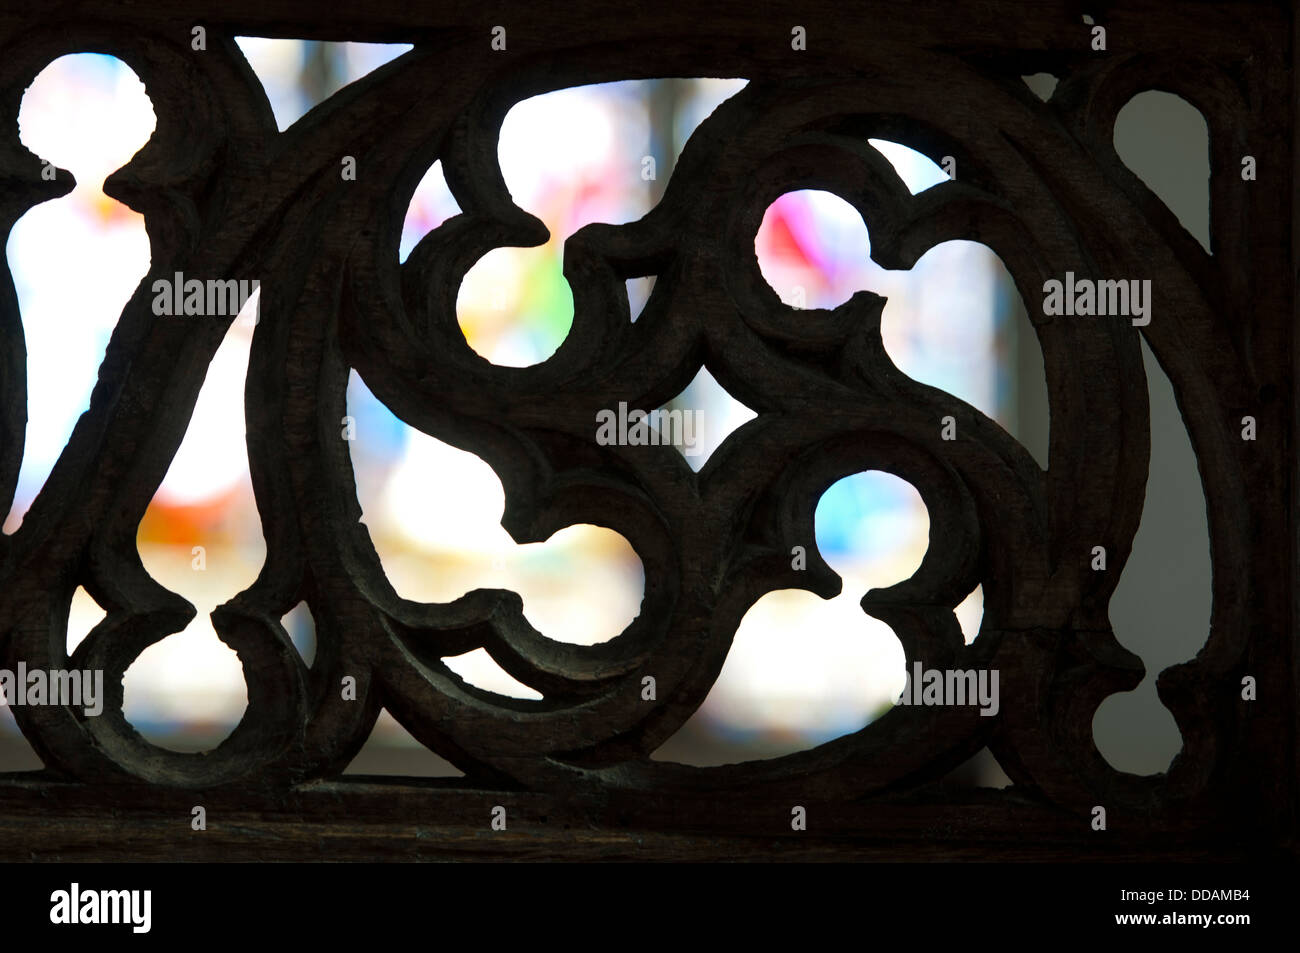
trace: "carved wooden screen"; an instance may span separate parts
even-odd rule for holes
[[[870,3],[711,4],[688,15],[655,3],[612,12],[588,0],[505,9],[378,0],[326,10],[299,0],[8,5],[0,23],[4,226],[71,187],[18,142],[22,91],[52,58],[86,50],[117,55],[143,79],[157,115],[156,133],[106,190],[146,216],[152,269],[120,316],[89,407],[18,533],[0,538],[2,667],[103,669],[110,692],[98,718],[62,705],[13,709],[46,770],[0,780],[6,852],[41,846],[59,856],[310,856],[327,834],[335,855],[1012,857],[1234,855],[1291,841],[1296,767],[1292,10],[1277,4]],[[848,737],[770,761],[698,769],[649,759],[706,697],[747,607],[777,587],[834,595],[840,583],[813,545],[813,506],[834,480],[866,468],[892,472],[918,487],[932,518],[930,550],[912,579],[866,596],[862,610],[892,625],[912,664],[1001,672],[1001,710],[991,719],[972,707],[900,707]],[[264,292],[246,388],[248,455],[268,552],[261,577],[212,616],[245,669],[249,708],[231,738],[207,755],[169,752],[144,740],[122,716],[121,676],[144,648],[187,625],[194,608],[145,573],[135,530],[183,435],[207,366],[231,319],[155,315],[152,282],[173,275],[260,280]],[[496,160],[502,116],[522,98],[572,85],[669,76],[740,76],[750,82],[690,138],[659,205],[633,225],[584,227],[564,248],[574,327],[555,356],[530,369],[495,367],[468,348],[454,312],[460,278],[490,248],[542,242],[542,224],[512,203]],[[523,542],[578,522],[611,527],[631,541],[647,573],[643,611],[619,638],[591,648],[556,643],[532,629],[511,591],[476,591],[448,605],[413,604],[394,593],[363,525],[340,423],[350,368],[406,423],[488,460],[507,490],[506,527]],[[862,293],[835,311],[793,311],[761,280],[752,243],[764,208],[781,193],[802,187],[835,192],[863,214],[882,265],[907,268],[937,242],[965,237],[989,245],[1013,275],[1042,346],[1052,417],[1047,471],[997,424],[956,398],[907,378],[884,354],[880,297]],[[1092,742],[1092,717],[1103,698],[1137,685],[1143,666],[1114,639],[1106,611],[1142,512],[1150,437],[1140,337],[1170,377],[1200,465],[1213,549],[1213,621],[1202,652],[1158,681],[1185,745],[1167,773],[1143,778],[1111,769]],[[1211,254],[1116,156],[1111,134],[1118,109],[1148,88],[1181,95],[1205,115],[1211,135]],[[235,35],[413,42],[414,50],[346,88],[282,134]],[[598,446],[593,421],[603,407],[662,405],[703,366],[758,414],[696,476],[672,448]],[[342,779],[382,708],[466,775],[452,784]],[[26,394],[23,325],[7,270],[0,311],[0,488],[10,500],[23,452]],[[1152,320],[1046,314],[1043,285],[1066,274],[1152,279]],[[462,210],[397,264],[402,214],[421,175],[437,159]],[[878,135],[957,162],[957,178],[914,197],[867,139]],[[479,646],[543,700],[509,700],[465,685],[441,661]],[[951,791],[935,782],[986,745],[1015,783],[1007,790]],[[63,648],[70,598],[83,585],[108,615],[69,658]],[[307,668],[277,620],[304,598],[319,627],[317,659]],[[978,583],[986,595],[981,638],[964,645],[952,608]],[[642,318],[630,322],[625,279],[658,276]],[[1044,103],[1019,78],[1042,68],[1064,77]],[[508,805],[511,837],[482,839],[494,805]],[[193,803],[207,806],[208,835],[185,839]],[[1094,50],[1083,13],[1108,30],[1107,50]],[[789,568],[796,545],[808,546],[808,572]],[[1109,552],[1108,571],[1093,571],[1093,546]],[[1240,175],[1246,154],[1257,159],[1257,182]],[[339,175],[343,155],[356,157],[355,180]],[[942,418],[954,417],[958,439],[941,439]],[[1111,837],[1093,830],[1102,805]],[[1240,439],[1248,415],[1261,437]]]

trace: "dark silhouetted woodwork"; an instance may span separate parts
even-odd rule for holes
[[[1246,856],[1292,845],[1297,768],[1294,138],[1294,11],[1276,3],[1126,4],[1109,11],[1058,2],[710,4],[688,15],[666,4],[540,3],[514,9],[372,0],[328,11],[304,0],[8,4],[0,19],[0,211],[6,232],[28,208],[72,189],[67,171],[50,183],[17,136],[22,91],[52,58],[82,50],[115,54],[143,78],[158,119],[151,141],[106,183],[106,192],[145,215],[153,262],[115,328],[90,405],[18,533],[0,538],[0,666],[103,668],[107,709],[96,718],[66,707],[15,707],[14,714],[46,770],[0,779],[0,844],[6,857],[445,857],[998,859]],[[812,514],[822,491],[864,468],[893,472],[917,487],[931,515],[930,548],[914,577],[862,599],[929,668],[998,668],[1002,708],[990,719],[973,707],[898,707],[849,736],[776,760],[698,769],[649,758],[698,708],[718,676],[740,619],[763,593],[786,587],[834,596],[841,582],[816,553]],[[122,716],[121,676],[144,648],[187,625],[195,609],[147,575],[136,549],[136,529],[184,434],[206,371],[231,319],[155,316],[152,281],[175,274],[261,280],[262,299],[246,387],[247,450],[268,552],[259,580],[212,614],[217,631],[243,662],[249,709],[229,739],[208,754],[171,753],[144,740]],[[489,249],[544,242],[542,223],[512,203],[497,162],[497,130],[518,100],[569,85],[670,76],[744,76],[750,84],[707,118],[685,147],[660,204],[634,224],[586,226],[566,242],[564,268],[576,305],[572,331],[553,358],[528,369],[492,366],[465,343],[454,308],[461,277]],[[447,605],[416,604],[395,594],[363,525],[341,419],[350,367],[405,423],[488,461],[506,488],[505,528],[526,543],[578,522],[607,526],[629,539],[646,568],[643,610],[618,638],[592,647],[557,643],[532,629],[512,591],[477,590]],[[832,190],[861,211],[881,265],[906,269],[938,241],[972,238],[995,250],[1013,277],[1039,336],[1052,408],[1048,470],[1000,426],[961,400],[904,376],[886,356],[879,333],[883,298],[861,292],[835,311],[793,311],[761,279],[752,241],[766,206],[783,191]],[[1146,492],[1149,428],[1140,335],[1170,378],[1197,456],[1208,506],[1213,572],[1212,625],[1202,651],[1159,675],[1159,696],[1175,717],[1185,745],[1167,773],[1143,778],[1111,769],[1092,742],[1092,718],[1102,700],[1139,684],[1144,665],[1113,638],[1107,610],[1138,525]],[[1201,111],[1211,131],[1211,253],[1116,156],[1111,134],[1118,109],[1143,89],[1173,91]],[[282,134],[234,35],[415,43],[414,50],[343,89]],[[602,407],[660,407],[704,367],[756,413],[695,475],[671,446],[598,446],[594,421]],[[0,491],[11,500],[23,451],[27,364],[17,300],[7,270],[0,285]],[[1042,282],[1067,272],[1152,280],[1154,319],[1045,317]],[[384,709],[466,777],[435,781],[340,777]],[[402,219],[417,182],[437,159],[462,210],[397,263]],[[957,158],[958,178],[912,196],[869,136]],[[466,685],[441,660],[480,647],[544,700],[512,700]],[[954,789],[943,777],[986,746],[1015,783],[1005,791]],[[68,605],[81,584],[108,614],[68,659]],[[278,620],[304,598],[318,626],[317,658],[306,666]],[[979,583],[986,599],[980,638],[965,646],[952,609]],[[624,280],[658,276],[641,318],[631,323]],[[1019,77],[1045,69],[1063,77],[1046,103]],[[1108,27],[1109,51],[1091,51],[1083,11]],[[509,831],[488,832],[495,804],[509,807]],[[207,807],[208,832],[190,832],[191,805]],[[1258,419],[1259,441],[1240,440],[1242,415]],[[508,52],[490,48],[492,25],[508,27]],[[1244,154],[1258,158],[1258,182],[1240,180]],[[808,831],[791,831],[791,806],[807,807]],[[1109,571],[1091,571],[1094,545],[1107,547]],[[809,51],[790,49],[794,24],[807,28]],[[790,569],[793,546],[807,546],[808,570]],[[1243,676],[1257,678],[1259,701],[1242,701]],[[207,51],[190,49],[193,25],[206,27]],[[1106,807],[1107,831],[1090,830],[1093,806]],[[643,676],[656,678],[658,701],[641,700]],[[955,417],[958,440],[941,440],[942,417]],[[356,157],[356,181],[340,177],[341,157]],[[357,701],[341,698],[342,677],[357,679]]]

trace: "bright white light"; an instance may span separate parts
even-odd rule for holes
[[[951,180],[939,165],[923,154],[901,144],[885,140],[869,139],[869,143],[879,151],[893,166],[898,175],[913,194],[933,186]]]
[[[107,343],[123,307],[149,268],[150,248],[141,216],[101,194],[102,181],[127,162],[150,137],[155,125],[153,109],[137,76],[118,60],[92,53],[61,57],[42,70],[24,95],[19,115],[20,140],[31,151],[56,167],[70,170],[78,181],[71,194],[32,208],[15,225],[8,238],[7,253],[21,311],[27,354],[28,417],[24,453],[14,507],[3,525],[6,532],[13,532],[63,449],[79,416],[87,407]]]
[[[412,429],[405,454],[386,487],[383,519],[412,545],[429,550],[446,549],[453,540],[455,548],[468,552],[495,553],[515,545],[499,522],[504,509],[504,492],[499,479],[489,465],[476,455],[458,449]]]

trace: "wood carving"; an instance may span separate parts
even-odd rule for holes
[[[343,816],[460,824],[500,790],[602,826],[712,837],[679,855],[705,856],[745,833],[790,839],[790,804],[818,804],[820,830],[841,845],[884,840],[991,858],[1026,831],[1068,857],[1106,849],[1087,839],[1091,808],[1104,804],[1112,827],[1169,852],[1239,850],[1291,842],[1296,778],[1293,10],[1270,4],[1126,5],[1109,16],[1112,52],[1094,56],[1072,3],[798,5],[815,53],[791,50],[788,11],[722,1],[686,21],[647,9],[621,18],[586,0],[509,13],[510,52],[491,50],[489,21],[448,3],[435,12],[384,0],[329,14],[297,0],[238,0],[213,13],[187,1],[60,5],[58,22],[34,7],[0,15],[0,215],[6,232],[28,208],[71,189],[68,172],[49,183],[17,135],[22,91],[51,59],[73,51],[111,52],[142,77],[158,118],[155,134],[105,190],[144,215],[154,258],[110,341],[91,403],[18,533],[0,538],[0,666],[104,669],[108,695],[103,715],[37,705],[13,710],[46,771],[3,781],[0,811],[21,818],[39,802],[165,813],[195,790],[232,811],[267,811],[294,823],[343,824]],[[917,487],[931,515],[930,549],[914,577],[861,600],[927,667],[999,670],[1001,709],[900,706],[855,733],[793,756],[708,769],[649,759],[705,699],[748,607],[778,587],[835,595],[841,585],[813,544],[813,507],[832,482],[865,468],[892,472]],[[214,627],[243,663],[249,708],[235,732],[212,753],[183,755],[146,742],[122,716],[121,676],[143,649],[188,624],[194,607],[149,577],[136,550],[136,529],[183,436],[206,370],[231,318],[154,315],[152,282],[173,275],[261,281],[262,299],[246,387],[247,450],[268,552],[259,580],[213,613]],[[573,329],[553,358],[529,368],[495,367],[470,349],[456,322],[456,292],[466,271],[491,248],[544,242],[543,224],[511,201],[496,158],[503,115],[522,98],[573,85],[665,76],[741,76],[750,82],[692,135],[658,205],[637,223],[586,226],[565,244],[564,274],[574,294]],[[513,591],[477,590],[447,605],[415,604],[393,591],[363,524],[341,422],[350,368],[407,424],[486,459],[506,488],[505,528],[526,543],[578,522],[607,526],[627,537],[646,568],[643,611],[617,639],[589,647],[557,643],[534,630]],[[970,238],[992,247],[1011,272],[1039,336],[1052,408],[1047,470],[996,423],[959,399],[906,377],[886,356],[879,332],[884,299],[864,291],[835,311],[793,311],[761,279],[752,242],[765,207],[781,193],[804,187],[832,191],[861,211],[881,265],[906,269],[939,241]],[[1198,656],[1159,675],[1159,697],[1175,716],[1185,746],[1166,774],[1140,778],[1111,769],[1092,742],[1092,717],[1105,697],[1137,686],[1144,666],[1115,640],[1106,611],[1139,523],[1147,478],[1149,427],[1141,338],[1170,377],[1196,453],[1208,505],[1214,583],[1212,628]],[[1202,112],[1211,130],[1211,254],[1116,156],[1112,125],[1121,106],[1147,88],[1177,93]],[[282,134],[234,35],[414,42],[415,49],[339,92]],[[594,420],[603,407],[659,407],[704,368],[756,413],[696,475],[671,446],[598,446]],[[339,779],[383,709],[467,776],[448,789],[395,784],[390,814],[376,807],[375,783]],[[0,284],[0,499],[11,500],[22,456],[27,396],[22,322],[7,268]],[[1152,320],[1044,314],[1042,286],[1067,274],[1152,280]],[[397,263],[402,217],[418,181],[437,159],[462,210]],[[913,196],[867,138],[884,137],[959,163],[961,177]],[[442,660],[481,647],[543,700],[512,700],[465,684]],[[948,796],[938,780],[987,745],[1015,783],[1011,790]],[[81,584],[108,614],[69,659],[65,650],[69,602]],[[317,658],[305,666],[278,620],[302,599],[317,622]],[[952,610],[979,583],[986,597],[981,637],[966,646]],[[630,322],[625,279],[658,276],[641,319]],[[1019,77],[1044,67],[1064,77],[1045,103]],[[1240,157],[1258,157],[1259,182],[1240,181]],[[794,545],[808,547],[808,572],[788,568]],[[1239,439],[1246,413],[1269,441]],[[190,49],[193,24],[206,26],[207,51]],[[1091,571],[1096,545],[1106,547],[1110,572]],[[1247,674],[1268,704],[1241,700]],[[356,157],[356,181],[339,177],[342,156]],[[640,697],[645,675],[657,679],[657,702]],[[958,440],[940,439],[943,417],[955,418]],[[356,701],[341,697],[343,677],[356,678]]]

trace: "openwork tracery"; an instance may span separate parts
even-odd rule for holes
[[[98,718],[60,707],[14,709],[51,777],[70,782],[276,791],[341,773],[385,706],[416,738],[466,772],[465,783],[545,791],[726,792],[774,798],[803,793],[834,801],[918,790],[988,745],[1022,793],[1060,808],[1073,826],[1097,803],[1159,829],[1203,828],[1236,799],[1257,800],[1268,758],[1293,730],[1289,578],[1291,468],[1236,435],[1246,412],[1290,447],[1290,292],[1285,205],[1291,165],[1286,61],[1215,25],[1231,15],[1208,6],[1174,29],[1140,5],[1118,22],[1145,38],[1095,58],[1048,4],[1006,20],[1017,36],[964,43],[933,14],[890,11],[817,5],[807,18],[816,53],[791,51],[785,27],[715,11],[688,26],[607,20],[590,20],[549,29],[536,12],[512,27],[510,53],[491,50],[488,24],[424,23],[387,9],[323,27],[254,10],[208,26],[207,50],[191,50],[190,18],[166,10],[119,22],[6,23],[0,65],[4,226],[68,188],[18,143],[16,117],[23,88],[57,55],[90,50],[118,55],[144,80],[159,120],[154,136],[106,189],[146,216],[153,267],[121,315],[88,410],[19,532],[0,540],[0,658],[6,666],[103,668],[110,697]],[[865,596],[862,609],[892,625],[912,659],[947,668],[996,667],[1002,673],[1000,712],[902,706],[851,736],[778,760],[696,769],[649,759],[705,699],[746,609],[776,587],[835,594],[840,582],[812,546],[815,501],[838,478],[867,468],[893,472],[918,487],[933,520],[928,555],[912,579]],[[260,578],[212,616],[246,672],[248,713],[216,752],[187,756],[149,744],[122,717],[121,675],[145,647],[184,627],[194,609],[144,572],[134,532],[182,437],[207,366],[231,320],[153,314],[152,279],[178,273],[261,280],[262,300],[245,395],[249,458],[269,555]],[[688,143],[661,202],[638,223],[586,226],[566,243],[565,271],[576,305],[572,331],[555,356],[531,368],[494,367],[467,346],[454,312],[461,277],[489,249],[544,241],[542,223],[512,203],[497,163],[497,132],[508,108],[525,97],[567,86],[624,79],[702,75],[746,77],[750,84],[705,121]],[[537,541],[574,522],[609,526],[629,539],[646,569],[641,615],[615,640],[588,647],[555,643],[529,626],[516,593],[481,589],[445,606],[404,601],[387,580],[361,519],[346,445],[338,436],[350,367],[407,424],[488,460],[506,487],[505,525],[519,541]],[[887,358],[880,339],[881,298],[863,292],[835,311],[793,311],[761,278],[752,245],[764,208],[783,191],[831,190],[862,212],[879,263],[905,269],[936,243],[965,237],[991,246],[1013,275],[1039,335],[1052,407],[1048,470],[994,422],[960,400],[907,378]],[[1167,774],[1143,779],[1112,770],[1092,744],[1092,717],[1103,698],[1138,684],[1143,665],[1113,639],[1106,610],[1142,513],[1149,437],[1141,336],[1175,385],[1208,497],[1214,576],[1213,624],[1199,656],[1162,674],[1159,693],[1178,721],[1185,747]],[[1212,254],[1206,252],[1114,153],[1114,116],[1140,90],[1175,91],[1201,110],[1211,130]],[[340,38],[410,40],[416,49],[337,94],[282,134],[234,35],[311,32]],[[757,413],[696,475],[670,446],[598,446],[593,423],[602,407],[661,405],[704,367]],[[1044,315],[1042,283],[1067,272],[1153,278],[1154,320]],[[26,399],[22,323],[7,273],[0,297],[0,487],[11,495],[21,459]],[[463,214],[435,229],[398,265],[401,218],[420,177],[438,159]],[[913,197],[868,139],[878,135],[957,161],[962,175]],[[480,647],[543,700],[511,700],[466,685],[441,660]],[[82,584],[108,615],[68,660],[64,648],[69,601]],[[278,620],[305,598],[320,633],[315,665],[305,666]],[[978,583],[986,595],[981,638],[965,646],[952,609]],[[1019,78],[1047,56],[1054,49],[1063,81],[1044,103]],[[1240,701],[1243,673],[1288,702],[1261,722]],[[624,280],[658,277],[641,319],[630,322]],[[1260,156],[1260,185],[1244,189],[1236,170],[1244,153]],[[794,545],[808,546],[809,572],[789,569]],[[1110,572],[1090,570],[1093,545],[1110,553]],[[356,157],[355,181],[338,175],[343,155]],[[656,678],[658,701],[642,700],[643,676]],[[959,440],[939,438],[945,416],[955,418]],[[357,701],[337,690],[345,675],[357,679]]]

